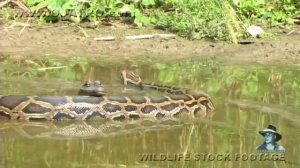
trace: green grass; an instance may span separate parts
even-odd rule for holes
[[[300,15],[300,1],[294,0],[242,0],[238,3],[228,0],[138,0],[25,0],[25,5],[30,8],[33,13],[44,13],[42,15],[34,17],[37,19],[48,22],[53,22],[61,20],[68,20],[72,22],[79,23],[84,21],[88,21],[100,24],[103,19],[107,20],[111,19],[121,19],[120,14],[124,10],[131,14],[133,22],[140,27],[145,26],[153,25],[159,28],[175,32],[184,37],[192,39],[199,39],[206,38],[216,40],[226,40],[235,43],[240,39],[247,37],[246,28],[250,25],[256,24],[266,27],[271,26],[275,26],[280,24],[289,25],[293,24],[293,17]],[[12,13],[4,9],[1,12],[4,18],[14,18]],[[17,8],[11,5],[7,8]]]

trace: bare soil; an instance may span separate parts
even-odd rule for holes
[[[169,33],[153,29],[134,29],[129,26],[117,23],[112,26],[103,26],[93,27],[83,24],[79,26],[77,25],[62,22],[54,24],[48,24],[40,25],[34,24],[24,27],[24,24],[18,24],[12,22],[1,25],[0,35],[1,41],[0,55],[14,57],[40,57],[52,55],[63,57],[84,56],[94,58],[131,59],[149,57],[158,57],[164,59],[199,58],[215,57],[225,61],[236,63],[247,63],[252,62],[265,63],[292,63],[296,64],[300,63],[300,33],[297,31],[289,35],[282,33],[282,30],[274,30],[280,35],[271,40],[258,39],[252,44],[243,45],[239,44],[231,44],[224,42],[213,42],[197,40],[193,41],[178,37],[175,39],[165,40],[157,38],[153,39],[135,40],[125,40],[125,36],[130,35],[136,35],[158,33]],[[99,36],[114,36],[118,38],[114,41],[97,41],[93,39]]]

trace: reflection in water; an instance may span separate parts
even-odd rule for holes
[[[170,124],[149,121],[148,125],[139,121],[135,123],[104,123],[100,124],[96,122],[36,122],[32,123],[20,121],[1,121],[0,126],[2,167],[62,167],[113,167],[277,167],[299,167],[300,152],[300,135],[298,122],[299,114],[296,109],[300,108],[300,89],[299,68],[275,66],[264,67],[260,66],[243,66],[221,65],[212,60],[200,61],[187,61],[163,63],[159,61],[130,63],[109,63],[101,61],[93,62],[83,59],[63,61],[49,59],[49,60],[36,61],[38,65],[21,61],[20,66],[17,62],[3,61],[3,69],[0,77],[1,81],[0,94],[55,95],[76,95],[81,84],[85,79],[98,80],[105,84],[109,94],[114,95],[124,95],[119,74],[122,69],[129,69],[138,71],[143,80],[190,88],[194,90],[202,90],[209,93],[216,103],[216,109],[215,114],[211,120],[205,120],[189,122],[177,121]],[[257,132],[270,124],[275,125],[282,134],[281,144],[287,149],[286,157],[287,163],[277,162],[262,162],[240,161],[223,162],[199,161],[141,161],[140,158],[142,153],[193,153],[252,153],[263,140]],[[160,94],[134,90],[129,94]],[[228,100],[237,100],[234,106]],[[57,66],[64,67],[60,69],[48,68]],[[245,99],[248,103],[240,103]]]
[[[3,121],[0,126],[1,131],[3,136],[9,136],[25,138],[32,139],[38,138],[53,139],[61,140],[66,139],[99,139],[125,134],[136,133],[146,131],[155,131],[171,129],[180,128],[186,125],[190,125],[196,122],[199,119],[191,120],[165,119],[158,120],[150,119],[146,119],[142,120],[133,120],[120,122],[118,121],[75,121],[69,120],[61,121],[40,121],[42,122],[34,121]]]
[[[260,112],[262,113],[275,114],[288,121],[292,124],[298,127],[300,127],[300,116],[295,114],[295,112],[288,111],[288,110],[278,106],[279,105],[273,105],[273,107],[265,105],[260,104],[256,102],[247,101],[239,100],[228,100],[228,103],[232,104],[244,109],[250,109],[254,111]]]
[[[7,167],[25,165],[29,167],[37,166],[42,167],[48,166],[52,167],[56,167],[60,165],[64,165],[64,167],[82,166],[87,167],[114,165],[142,165],[147,163],[138,162],[142,153],[181,153],[195,147],[208,151],[212,149],[212,143],[200,144],[211,136],[211,129],[207,127],[207,124],[199,123],[195,125],[186,123],[175,123],[171,124],[155,123],[145,126],[141,122],[136,126],[130,126],[129,124],[119,123],[102,124],[86,123],[25,123],[9,122],[3,124],[2,130],[4,137],[3,141],[5,154],[4,157]],[[65,131],[73,131],[80,128],[78,131],[87,131],[92,130],[88,127],[93,127],[93,129],[98,129],[97,133],[101,132],[99,137],[93,134],[93,138],[87,139],[75,138],[77,139],[56,140],[50,139],[58,136],[66,137]],[[37,139],[32,137],[44,137]],[[191,140],[197,137],[197,141]],[[164,166],[161,163],[156,166]],[[98,128],[95,126],[102,126]]]

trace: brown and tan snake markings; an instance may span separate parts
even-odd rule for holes
[[[89,90],[85,93],[90,96],[77,96],[73,97],[67,96],[28,96],[16,95],[0,96],[0,118],[27,120],[63,120],[67,119],[84,120],[92,119],[113,120],[151,119],[170,118],[178,118],[183,117],[187,118],[204,117],[214,110],[214,106],[209,96],[205,94],[193,93],[189,90],[185,88],[180,88],[150,83],[143,83],[139,76],[129,71],[121,71],[125,86],[129,83],[136,85],[142,88],[146,87],[169,93],[165,95],[153,97],[149,96],[105,96],[104,91],[99,82],[88,84],[84,83],[82,91],[84,95],[85,90]],[[88,87],[90,86],[94,87],[91,89]]]

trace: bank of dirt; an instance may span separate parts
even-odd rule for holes
[[[198,58],[215,57],[221,60],[230,62],[239,63],[257,62],[260,63],[300,63],[300,34],[296,31],[288,35],[282,33],[278,36],[271,40],[267,40],[259,39],[252,44],[242,45],[231,44],[224,42],[213,42],[196,40],[192,41],[179,37],[167,40],[158,38],[139,40],[125,40],[125,36],[146,34],[167,33],[159,30],[151,29],[134,29],[129,26],[120,24],[115,24],[111,26],[105,26],[91,27],[87,25],[76,25],[68,23],[44,24],[45,25],[30,24],[26,27],[22,24],[11,22],[1,25],[1,56],[20,57],[30,57],[57,56],[64,57],[83,56],[95,58],[99,58],[103,57],[117,59],[123,59],[151,57],[159,57],[163,59],[193,58],[198,59]],[[117,38],[115,41],[97,41],[93,39],[100,36],[113,36]],[[282,30],[276,30],[279,34]]]

